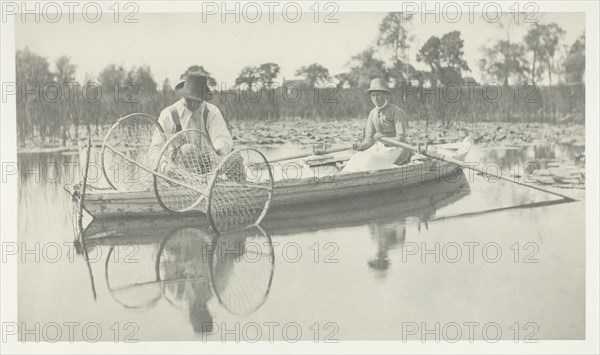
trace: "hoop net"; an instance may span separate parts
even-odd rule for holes
[[[152,184],[157,201],[164,209],[174,212],[184,212],[192,210],[199,210],[206,213],[212,228],[218,232],[225,232],[260,223],[268,210],[272,196],[273,186],[273,176],[268,162],[262,153],[252,148],[243,148],[235,150],[223,158],[217,155],[208,136],[199,130],[192,129],[184,130],[173,135],[167,140],[162,127],[150,116],[138,113],[121,118],[111,127],[104,140],[101,157],[103,172],[109,184],[114,188],[121,191],[146,191]]]
[[[195,209],[206,210],[204,201],[211,172],[218,166],[220,160],[207,136],[199,130],[189,130],[179,132],[171,137],[163,146],[158,157],[155,170],[158,174],[154,174],[154,190],[156,198],[163,208],[175,212],[183,212]]]
[[[200,298],[206,301],[210,298],[211,294],[208,262],[209,256],[213,251],[212,237],[207,232],[197,228],[190,227],[178,229],[163,241],[158,254],[158,261],[156,265],[156,276],[161,284],[163,296],[173,307],[180,309],[190,309],[190,303]]]
[[[233,151],[223,159],[213,173],[208,188],[208,202],[206,210],[211,227],[219,233],[240,229],[252,225],[259,224],[267,212],[271,201],[273,188],[273,177],[267,161],[263,154],[252,148],[242,148]]]
[[[215,243],[213,258],[210,267],[211,282],[213,290],[221,305],[230,312],[237,315],[246,315],[255,311],[263,305],[269,293],[274,272],[274,251],[270,236],[258,225],[220,235]]]
[[[153,307],[162,297],[161,287],[156,281],[156,276],[154,271],[156,262],[157,248],[154,244],[140,245],[136,243],[122,242],[124,243],[115,243],[111,245],[106,257],[105,266],[105,276],[107,287],[114,300],[126,308],[135,309],[147,309]]]
[[[110,129],[106,135],[103,144],[101,154],[101,162],[103,173],[110,186],[117,190],[124,191],[142,191],[150,188],[153,175],[149,170],[156,165],[157,153],[163,145],[166,139],[163,130],[156,120],[147,114],[135,113],[119,119]]]

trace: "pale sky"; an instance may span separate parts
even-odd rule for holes
[[[16,49],[27,48],[49,59],[53,70],[56,59],[66,54],[77,67],[77,80],[83,81],[87,74],[94,77],[110,63],[122,65],[128,70],[134,66],[149,65],[158,87],[168,77],[173,85],[179,80],[179,75],[193,64],[203,65],[220,83],[233,84],[242,67],[270,62],[278,63],[282,69],[278,80],[293,78],[297,68],[316,62],[328,68],[332,76],[347,70],[346,65],[350,58],[376,42],[378,27],[385,13],[356,13],[346,12],[337,14],[338,23],[314,23],[311,16],[305,14],[298,23],[288,23],[280,19],[270,23],[265,15],[259,23],[225,21],[203,21],[200,13],[138,13],[139,24],[114,23],[111,16],[104,16],[98,23],[87,23],[76,18],[72,24],[65,15],[58,23],[16,21]],[[416,62],[416,53],[431,35],[440,37],[449,31],[459,30],[464,41],[465,59],[473,72],[465,74],[480,79],[478,62],[481,55],[479,49],[507,35],[496,25],[485,22],[478,16],[472,24],[466,15],[457,23],[416,20],[413,26],[414,38],[410,52],[411,64],[423,68],[422,64]],[[585,18],[583,13],[538,13],[540,23],[557,22],[566,32],[562,44],[570,46],[585,30]],[[512,29],[511,40],[520,41],[526,31],[525,25]]]

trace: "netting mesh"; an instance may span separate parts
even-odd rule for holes
[[[184,130],[172,136],[165,144],[160,153],[156,169],[159,174],[154,176],[154,190],[158,201],[166,209],[177,212],[187,211],[196,208],[205,210],[204,197],[211,173],[216,169],[220,160],[207,136],[198,130]]]
[[[230,312],[237,315],[246,315],[258,309],[266,300],[269,293],[274,272],[274,251],[270,236],[259,226],[251,226],[246,228],[220,235],[215,243],[213,257],[210,271],[213,290],[221,305]]]
[[[153,307],[162,297],[161,286],[157,283],[155,269],[157,250],[157,246],[152,244],[144,245],[124,242],[112,244],[107,252],[103,251],[106,255],[105,268],[105,276],[107,287],[114,300],[126,308],[139,309],[145,309]]]
[[[242,228],[251,225],[260,223],[267,211],[271,200],[273,188],[273,176],[266,159],[259,151],[251,148],[243,148],[234,151],[224,158],[213,174],[209,187],[207,213],[212,228],[221,233]]]
[[[176,308],[181,309],[192,309],[197,302],[206,303],[212,294],[210,285],[208,261],[213,250],[212,236],[205,231],[197,228],[188,227],[179,229],[164,240],[160,248],[156,270],[157,277],[160,281],[164,298]]]
[[[162,129],[155,119],[145,114],[136,113],[119,119],[111,128],[104,139],[101,156],[103,173],[111,186],[119,191],[140,191],[150,189],[154,175],[150,171],[156,164],[158,153],[166,140]]]
[[[239,229],[260,222],[268,210],[273,190],[273,176],[266,158],[257,150],[250,148],[237,149],[222,159],[216,153],[208,136],[200,131],[192,129],[179,132],[167,139],[162,129],[155,119],[145,114],[132,114],[121,119],[110,129],[104,141],[102,152],[102,164],[104,175],[113,188],[123,191],[145,191],[152,185],[158,202],[164,209],[175,212],[183,212],[197,209],[207,213],[212,227],[217,232]]]

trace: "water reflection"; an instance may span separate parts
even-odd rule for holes
[[[492,149],[482,149],[474,150],[469,160],[472,161],[486,163],[490,162],[497,164],[503,168],[507,168],[516,163],[535,163],[537,168],[544,169],[548,167],[548,163],[557,160],[567,161],[571,163],[579,162],[585,153],[585,145],[555,143],[547,145],[529,145],[522,147],[507,147],[503,150],[496,147]]]
[[[260,226],[253,226],[225,234],[217,235],[210,234],[207,229],[186,226],[176,229],[160,240],[154,239],[140,245],[127,237],[127,230],[121,230],[117,240],[115,234],[109,233],[84,242],[86,248],[109,247],[105,263],[105,279],[107,288],[111,297],[124,308],[136,310],[147,310],[155,307],[163,301],[186,315],[195,333],[200,334],[213,331],[213,316],[208,306],[210,300],[215,297],[223,308],[236,315],[247,315],[259,309],[267,299],[274,273],[274,253],[271,239],[268,233]]]
[[[89,254],[93,255],[96,248],[109,248],[104,265],[104,276],[108,293],[115,302],[128,310],[147,311],[165,304],[185,316],[195,334],[211,334],[216,323],[210,301],[215,299],[229,314],[243,316],[256,312],[267,301],[274,275],[274,250],[270,234],[258,225],[218,236],[210,233],[203,215],[171,218],[95,220],[85,228],[81,240]],[[383,192],[354,198],[350,204],[348,200],[331,201],[314,206],[290,206],[272,211],[265,227],[280,236],[330,228],[367,225],[376,250],[365,266],[375,271],[377,277],[385,277],[391,262],[387,252],[395,248],[401,248],[407,237],[406,223],[419,223],[424,225],[435,216],[437,210],[470,194],[470,187],[464,175],[460,174],[454,181],[441,181],[411,188]],[[90,272],[93,287],[93,276]]]
[[[89,249],[99,300],[93,303],[87,284],[87,276],[81,258],[71,263],[65,257],[62,263],[23,263],[18,266],[18,282],[19,322],[89,322],[91,318],[108,327],[116,321],[135,321],[143,326],[141,340],[193,339],[195,333],[210,329],[208,323],[247,321],[305,321],[307,329],[318,317],[321,324],[335,319],[346,331],[345,338],[356,339],[356,318],[342,316],[357,307],[365,339],[382,335],[396,340],[398,319],[418,319],[439,314],[461,320],[456,307],[431,309],[436,298],[418,291],[435,287],[449,299],[464,299],[485,319],[501,319],[511,305],[500,307],[507,292],[525,293],[530,301],[549,296],[565,300],[565,291],[571,296],[559,317],[577,325],[570,334],[581,334],[585,294],[581,270],[585,244],[580,235],[584,203],[557,209],[536,209],[478,217],[479,223],[467,228],[458,221],[444,221],[448,217],[549,199],[541,193],[503,183],[491,184],[476,176],[468,184],[462,176],[455,183],[443,182],[316,204],[272,209],[263,223],[268,232],[234,236],[218,242],[208,233],[205,216],[162,219],[94,221],[84,230],[84,242]],[[35,163],[67,165],[78,157],[52,154],[20,155],[18,183],[18,241],[24,243],[49,242],[62,244],[72,238],[69,213],[72,203],[62,187],[65,182],[78,182],[78,169],[63,169],[58,179],[46,180],[35,177],[52,176],[51,170],[35,175]],[[530,264],[524,273],[514,263],[504,268],[457,267],[432,270],[428,265],[400,261],[402,248],[421,239],[428,242],[457,241],[504,242],[503,247],[528,241],[544,242],[540,264]],[[578,156],[584,147],[526,147],[520,150],[473,150],[469,161],[510,163]],[[282,262],[281,247],[276,248],[277,275],[275,279],[271,237],[281,246],[287,240],[299,242],[306,251],[315,243],[334,242],[340,244],[338,264],[314,263],[309,253],[297,264]],[[558,329],[534,303],[525,303],[516,311],[531,319],[540,319],[545,328]],[[482,224],[495,225],[497,216],[519,225],[484,229]],[[366,299],[380,296],[378,303],[362,308],[355,306]],[[572,233],[575,241],[565,250],[562,236]],[[497,290],[487,282],[491,273],[498,282]],[[357,292],[347,292],[347,287],[337,287],[336,282],[344,282]],[[463,286],[461,279],[473,280],[468,289]],[[101,248],[102,263],[94,262]],[[413,292],[407,292],[406,284],[414,285]],[[503,236],[503,230],[513,231]]]
[[[377,276],[385,276],[385,272],[390,266],[391,262],[387,255],[391,249],[402,248],[407,238],[407,232],[406,223],[416,223],[418,233],[423,228],[427,231],[429,221],[434,218],[438,209],[449,205],[470,194],[470,188],[465,176],[461,174],[460,178],[455,181],[441,181],[431,184],[427,189],[419,188],[409,191],[405,191],[405,199],[396,201],[403,208],[409,207],[409,210],[405,210],[394,218],[385,216],[368,224],[370,236],[376,246],[376,253],[367,263],[370,268],[378,271]],[[419,194],[418,198],[413,199],[407,198],[414,194]],[[388,205],[385,210],[394,209],[393,205]]]
[[[374,258],[368,261],[368,266],[377,270],[385,270],[389,268],[390,262],[388,258],[388,251],[393,248],[400,246],[406,240],[406,227],[403,220],[396,223],[387,224],[385,223],[380,223],[370,224],[369,229],[371,237],[377,245],[377,252]]]
[[[365,225],[375,223],[404,223],[404,218],[413,223],[434,214],[436,210],[470,194],[470,186],[465,175],[458,170],[456,175],[436,181],[394,190],[381,191],[352,197],[323,201],[317,203],[283,206],[271,209],[262,224],[273,234],[288,235],[304,232]]]

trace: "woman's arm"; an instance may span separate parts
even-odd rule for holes
[[[365,129],[365,133],[364,137],[363,142],[356,145],[355,149],[361,151],[363,151],[369,148],[373,145],[375,140],[374,136],[376,132],[372,119],[372,115],[370,114],[367,120],[367,123]]]

